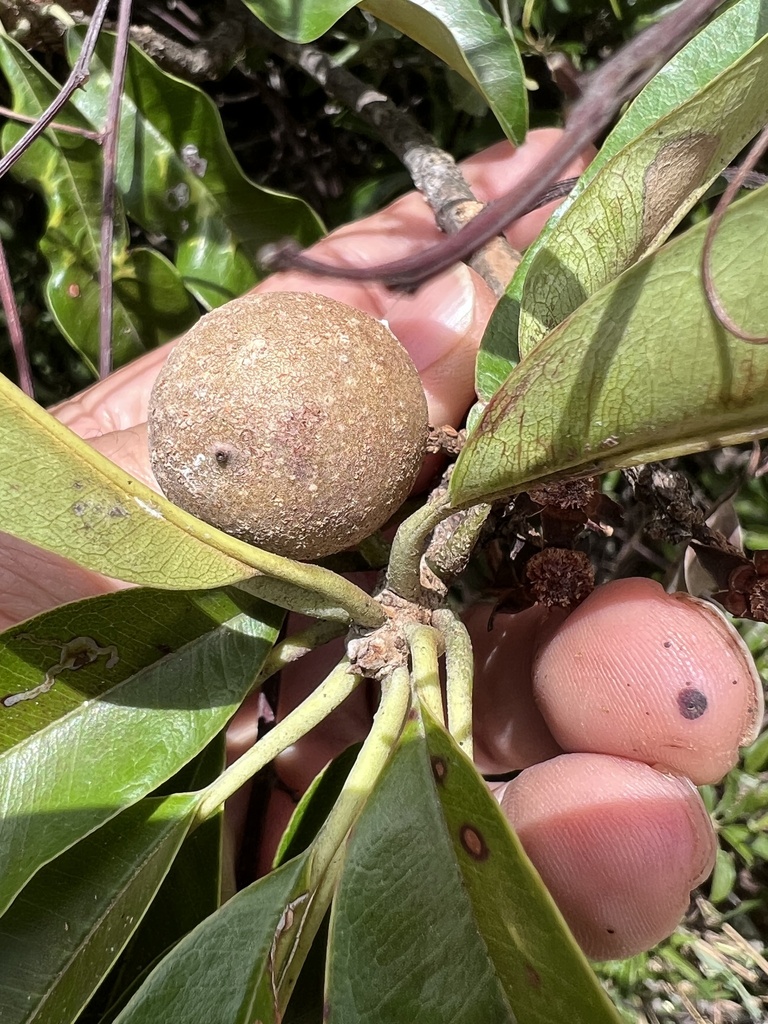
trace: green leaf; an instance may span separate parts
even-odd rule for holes
[[[171,656],[139,671],[28,737],[0,756],[0,809],[4,823],[0,835],[0,913],[24,885],[41,867],[124,809],[149,794],[203,749],[225,725],[249,691],[278,632],[283,615],[264,605],[258,619],[244,613],[183,646]]]
[[[479,1021],[515,1021],[519,1024],[618,1024],[617,1016],[482,779],[447,734],[431,720],[410,722],[352,833],[331,920],[326,991],[329,1024],[393,1024],[408,1020],[427,1020],[432,1024],[475,1024]]]
[[[714,871],[710,883],[709,899],[714,905],[722,902],[730,897],[736,882],[737,874],[733,853],[718,847]]]
[[[279,603],[283,596],[291,608],[306,595],[320,594],[322,609],[348,609],[363,624],[378,626],[383,618],[379,608],[354,585],[320,566],[302,564],[262,550],[231,537],[189,515],[111,463],[0,375],[0,434],[4,442],[0,450],[0,529],[103,573],[130,582],[173,589],[210,588],[246,580],[261,592],[257,596]],[[284,584],[284,595],[275,590],[277,580]]]
[[[256,603],[238,591],[174,592],[135,588],[86,599],[45,612],[0,634],[0,674],[2,681],[0,700],[38,688],[47,678],[53,687],[36,699],[26,699],[0,707],[0,754],[79,707],[84,701],[96,699],[121,682],[219,626]]]
[[[94,372],[98,361],[100,287],[98,281],[100,240],[102,160],[100,146],[93,140],[50,130],[32,144],[12,168],[17,178],[44,195],[48,208],[48,222],[39,247],[52,269],[46,284],[46,300],[60,330]],[[120,365],[186,330],[198,317],[197,308],[174,267],[161,254],[145,250],[128,251],[128,230],[119,196],[116,207],[113,267],[115,281],[112,344],[114,365]],[[59,93],[59,85],[11,37],[0,34],[0,69],[5,74],[14,96],[14,111],[37,117]],[[3,150],[8,150],[24,133],[25,127],[9,121],[2,133]],[[64,122],[85,129],[93,128],[70,104],[60,116]]]
[[[590,474],[750,440],[768,433],[768,347],[743,343],[720,327],[711,312],[699,277],[705,222],[674,240],[600,290],[548,336],[516,368],[490,403],[458,459],[450,484],[453,504],[475,503],[511,493],[541,479]],[[748,330],[768,335],[768,298],[764,270],[768,263],[768,188],[763,188],[735,204],[724,219],[713,246],[713,271],[717,289],[727,309]]]
[[[117,183],[129,216],[146,230],[163,234],[177,245],[174,262],[187,288],[207,307],[217,306],[245,292],[260,279],[256,255],[263,245],[291,235],[303,247],[316,240],[323,231],[319,220],[302,200],[256,185],[244,175],[226,140],[219,112],[211,98],[198,88],[164,72],[133,43],[129,49],[121,114],[117,172]],[[88,88],[76,92],[71,101],[96,128],[105,123],[116,37],[103,32],[89,67]],[[78,58],[85,29],[76,27],[67,34],[67,50],[71,64]]]
[[[313,41],[330,29],[344,14],[357,5],[358,0],[289,0],[242,0],[245,6],[251,10],[256,17],[283,38],[302,43]]]
[[[605,164],[558,221],[558,225],[530,265],[524,282],[520,313],[519,346],[523,358],[548,333],[588,297],[666,239],[674,227],[719,174],[768,120],[768,35],[738,61],[667,116],[655,122]]]
[[[489,0],[362,0],[361,7],[431,51],[476,88],[491,108],[509,139],[518,145],[524,140],[528,121],[528,109],[522,62],[514,40],[503,24]]]
[[[197,802],[195,795],[146,799],[122,813],[47,866],[26,886],[0,922],[0,1019],[7,1024],[66,1024],[77,1016],[111,966],[142,917],[167,872],[192,821]]]
[[[554,327],[589,295],[657,243],[706,189],[706,184],[740,148],[739,135],[761,125],[759,110],[765,106],[758,80],[765,76],[764,43],[745,57],[768,29],[768,8],[762,0],[739,0],[710,23],[657,74],[634,101],[579,180],[571,195],[560,205],[526,255],[488,324],[477,360],[476,385],[480,399],[489,400],[517,362],[543,336],[538,319]],[[656,211],[643,226],[643,202],[655,188]],[[643,230],[656,218],[664,222],[655,240]],[[537,290],[546,294],[547,309],[543,311]]]
[[[523,141],[527,127],[527,98],[521,59],[513,38],[504,26],[490,0],[362,0],[359,6],[432,52],[474,86],[488,103],[508,137],[517,144]],[[353,0],[243,0],[246,6],[262,21],[284,38],[297,42],[309,42],[319,37],[356,4]]]
[[[276,936],[285,927],[284,912],[306,884],[308,853],[284,865],[237,894],[177,945],[152,973],[116,1019],[115,1024],[220,1024],[243,1024],[256,1020],[269,1024],[275,1021],[272,993],[270,956]],[[257,999],[262,1013],[257,1016]]]
[[[138,988],[151,969],[173,946],[221,906],[223,830],[224,814],[223,808],[193,829],[184,839],[166,876],[123,954],[96,994],[89,1007],[89,1014],[108,1021],[114,1017]],[[225,766],[226,736],[223,730],[197,757],[156,791],[155,796],[200,790],[219,777]]]

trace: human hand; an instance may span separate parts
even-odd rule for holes
[[[498,792],[504,808],[520,829],[541,873],[547,878],[584,947],[595,956],[622,956],[650,945],[672,929],[684,910],[690,889],[711,870],[716,842],[709,819],[691,783],[626,760],[604,757],[599,754],[568,754],[547,762]],[[426,391],[432,424],[459,423],[473,399],[474,355],[494,302],[490,291],[468,268],[460,266],[429,283],[412,296],[396,295],[375,284],[355,284],[289,272],[270,277],[257,290],[310,290],[332,296],[387,320],[416,363]],[[61,420],[128,471],[153,485],[147,454],[145,423],[151,386],[169,350],[168,345],[142,358],[53,411]],[[15,540],[2,542],[7,581],[0,609],[0,622],[6,625],[59,603],[112,589],[119,585]],[[417,250],[440,237],[423,199],[411,193],[377,215],[338,230],[315,249],[338,264],[376,263]],[[371,714],[362,688],[329,721],[277,760],[276,769],[287,788],[299,794],[329,758],[366,733]],[[498,739],[498,724],[516,720],[503,695],[514,692],[500,670],[487,671],[483,653],[484,623],[469,623],[478,644],[476,739],[478,752],[492,750],[505,769],[523,767],[513,743]],[[556,137],[555,131],[532,132],[526,145],[515,154],[503,143],[465,163],[462,168],[479,199],[489,200],[509,189]],[[279,712],[281,717],[314,687],[336,660],[339,651],[330,644],[283,673]],[[266,868],[275,838],[294,804],[285,793],[274,793],[261,865]],[[519,702],[540,730],[544,748],[530,750],[521,760],[530,766],[558,751],[531,696]],[[515,248],[524,248],[535,236],[549,213],[545,208],[514,224],[507,234]],[[232,754],[255,739],[256,716],[247,706],[231,729]],[[626,679],[641,685],[643,664],[628,665]],[[638,846],[638,833],[622,831],[629,821],[638,823],[644,842]],[[605,893],[610,892],[611,925],[605,925]],[[525,629],[520,643],[534,643],[536,630]],[[642,726],[652,739],[658,724]],[[599,651],[600,638],[592,639],[592,652]],[[548,700],[558,708],[557,688]],[[713,637],[711,653],[723,644]],[[637,621],[634,632],[642,634],[643,622]],[[653,859],[642,859],[652,844]],[[583,170],[584,160],[569,173]]]

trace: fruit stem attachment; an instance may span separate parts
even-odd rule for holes
[[[433,627],[420,624],[414,624],[406,628],[406,633],[411,659],[413,687],[416,696],[438,722],[445,725],[442,691],[440,684],[438,661],[439,647],[442,647],[442,637]]]
[[[445,645],[446,675],[446,700],[449,731],[461,749],[471,759],[473,755],[472,704],[474,665],[473,649],[468,631],[456,613],[449,608],[435,610],[432,617],[434,624],[441,632]]]
[[[297,707],[205,789],[201,791],[201,796],[194,822],[199,824],[211,817],[225,801],[279,754],[297,741],[322,721],[347,698],[363,678],[349,671],[349,662],[345,657],[321,684]]]
[[[400,666],[382,683],[382,696],[370,731],[330,813],[315,839],[311,849],[307,887],[312,895],[295,944],[276,966],[275,973],[278,978],[278,1011],[286,1007],[308,952],[336,888],[343,864],[345,840],[399,740],[411,706],[411,680],[407,668]]]
[[[378,603],[353,583],[330,571],[314,565],[301,565],[294,563],[303,576],[296,584],[292,580],[264,575],[255,576],[236,584],[240,589],[282,608],[316,618],[349,624],[350,620],[356,624],[369,628],[377,628],[385,623],[386,617]]]
[[[313,650],[344,634],[347,630],[346,624],[341,622],[320,620],[303,630],[291,635],[275,646],[267,657],[252,689],[257,690],[270,678],[275,674]]]
[[[387,574],[386,587],[407,601],[418,603],[422,593],[420,574],[421,560],[429,537],[437,525],[456,510],[449,506],[446,493],[437,493],[400,525],[393,541]]]

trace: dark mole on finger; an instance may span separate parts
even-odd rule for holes
[[[694,720],[699,718],[706,712],[708,704],[707,697],[699,690],[691,687],[687,687],[680,690],[677,697],[678,710],[682,717],[689,720]]]

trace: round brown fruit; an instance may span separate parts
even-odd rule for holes
[[[157,379],[150,400],[149,441],[151,464],[159,485],[171,501],[219,529],[278,554],[300,559],[316,559],[354,545],[384,524],[409,493],[421,465],[427,436],[427,405],[419,376],[407,352],[382,322],[335,300],[315,294],[279,292],[243,296],[207,314],[179,341]]]

